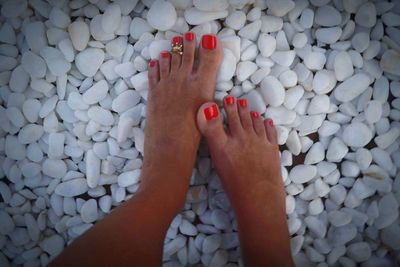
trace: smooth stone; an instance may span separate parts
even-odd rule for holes
[[[12,71],[9,83],[9,88],[13,91],[18,93],[22,93],[27,87],[28,86],[30,77],[29,76],[22,66],[18,66]]]
[[[177,19],[177,14],[175,9],[173,5],[170,3],[166,1],[162,0],[158,0],[154,1],[149,10],[147,14],[147,22],[154,28],[161,31],[165,31],[173,27]]]
[[[329,111],[330,101],[329,96],[325,95],[316,95],[316,96],[312,98],[310,102],[308,107],[307,112],[310,115],[314,115],[323,113],[327,113]]]
[[[284,105],[287,109],[291,110],[294,109],[297,104],[300,100],[304,94],[304,89],[300,86],[296,86],[286,90],[285,100],[284,101]]]
[[[211,0],[193,0],[193,5],[198,9],[204,11],[219,11],[224,10],[228,8],[228,1],[226,0],[215,1]]]
[[[111,112],[110,111],[99,106],[93,106],[89,108],[88,113],[88,117],[92,120],[104,126],[110,126],[114,124],[114,118]]]
[[[337,42],[341,36],[342,34],[342,29],[339,27],[332,27],[328,28],[318,28],[315,32],[316,39],[320,42],[328,44],[333,44]]]
[[[283,104],[283,103],[285,99],[285,92],[284,88],[278,79],[277,79],[273,76],[267,76],[262,80],[260,88],[261,94],[263,96],[264,100],[267,105],[271,105],[273,107],[277,107]]]
[[[324,237],[326,234],[326,225],[320,220],[317,217],[313,216],[307,216],[304,220],[305,223],[308,229],[318,238],[324,238]]]
[[[239,30],[238,35],[243,38],[254,41],[256,41],[259,36],[259,34],[261,27],[261,20],[257,20],[257,21],[250,23],[245,26]]]
[[[108,33],[103,30],[102,23],[102,16],[104,15],[98,14],[90,21],[90,23],[89,27],[91,36],[95,39],[94,40],[102,42],[109,41],[115,38],[115,34],[113,33]]]
[[[86,171],[86,175],[87,183],[90,188],[95,188],[98,184],[100,176],[100,167],[101,162],[99,158],[96,155],[93,150],[88,150],[86,153],[85,161]]]
[[[136,170],[124,172],[119,175],[118,178],[118,185],[121,187],[128,187],[130,186],[138,183],[140,179],[141,170],[140,169],[136,169]]]
[[[272,55],[271,54],[271,59],[278,64],[285,67],[290,67],[293,62],[296,54],[295,51],[291,50],[287,51],[274,51]]]
[[[23,14],[27,7],[27,1],[25,0],[12,0],[8,1],[4,1],[2,4],[1,11],[2,16],[3,16],[6,18],[15,18]]]
[[[334,137],[329,144],[326,155],[326,159],[330,162],[340,162],[344,157],[347,153],[349,149],[348,148],[344,142],[340,139],[336,137]]]
[[[336,79],[339,81],[343,81],[352,76],[354,72],[353,65],[351,58],[347,52],[343,51],[340,51],[336,56],[334,62],[334,68]]]
[[[130,25],[130,30],[129,30],[131,37],[135,39],[138,39],[144,34],[142,33],[151,32],[154,30],[153,27],[151,27],[147,21],[139,17],[134,17]]]
[[[65,29],[66,28],[67,28],[69,24],[70,26],[71,20],[68,14],[67,15],[64,11],[57,7],[53,7],[51,11],[50,10],[49,18],[50,22],[55,26],[59,28]]]
[[[203,242],[202,245],[202,252],[205,253],[212,253],[218,249],[221,245],[222,241],[222,238],[220,234],[214,234],[205,237]]]
[[[75,179],[70,180],[61,183],[56,186],[55,191],[56,194],[65,197],[74,197],[82,194],[88,191],[88,187],[87,182],[85,178],[77,178]]]
[[[372,100],[368,102],[364,112],[365,116],[367,122],[372,123],[370,124],[376,123],[381,119],[382,113],[382,103],[376,100]]]
[[[71,64],[67,61],[62,53],[58,49],[50,47],[44,47],[40,50],[40,54],[44,59],[46,63],[48,68],[53,75],[57,76],[61,76],[65,74],[70,70],[71,66]]]
[[[347,255],[356,262],[363,262],[367,260],[371,257],[371,249],[368,243],[366,242],[356,242],[358,243],[353,243],[348,246],[347,249]]]
[[[319,142],[317,142],[313,144],[307,153],[304,160],[304,164],[309,165],[318,163],[325,159],[325,149],[323,145]]]
[[[191,25],[198,25],[215,20],[221,19],[227,17],[229,13],[228,12],[227,10],[208,12],[202,11],[194,7],[187,9],[184,12],[184,16],[187,23]]]
[[[44,133],[43,126],[36,124],[26,124],[19,132],[18,137],[18,141],[22,144],[28,144],[33,143],[40,139]]]
[[[149,47],[150,58],[153,59],[158,59],[161,52],[164,51],[170,51],[171,47],[170,41],[166,40],[156,40],[152,42],[151,43]]]
[[[37,22],[32,22],[27,24],[25,27],[24,33],[25,35],[25,39],[29,47],[34,54],[39,53],[42,48],[48,45],[47,39],[45,33],[45,27],[44,23],[40,21],[35,21]]]
[[[4,43],[7,43],[12,45],[16,44],[16,37],[15,32],[12,26],[8,23],[4,23],[0,28],[0,41]]]
[[[323,69],[326,62],[326,57],[324,53],[320,52],[309,52],[305,55],[304,59],[304,63],[307,68],[311,70],[321,70]]]
[[[81,217],[83,222],[87,223],[91,223],[96,221],[98,217],[97,202],[95,199],[90,199],[84,203],[81,208],[80,213]]]
[[[26,149],[25,145],[22,144],[16,136],[8,135],[6,136],[5,145],[5,155],[9,158],[15,160],[21,160],[25,158],[26,154]]]
[[[11,233],[14,231],[15,227],[14,221],[13,220],[9,214],[3,210],[0,210],[0,232],[2,235],[6,235]]]
[[[274,52],[276,48],[276,39],[274,38],[270,35],[265,33],[261,33],[258,38],[257,44],[258,46],[258,48],[262,56],[266,57],[270,57]]]
[[[126,90],[120,94],[115,98],[114,99],[112,103],[112,110],[116,112],[121,113],[133,107],[138,104],[141,98],[139,94],[136,91],[132,90]]]
[[[328,93],[333,90],[335,86],[337,81],[336,82],[335,74],[331,71],[323,69],[324,70],[318,70],[314,76],[313,82],[312,83],[312,87],[314,92],[320,95],[323,95]]]
[[[63,160],[53,159],[47,159],[43,162],[42,166],[42,170],[43,174],[53,178],[63,178],[64,176],[67,172],[67,166]]]
[[[230,81],[235,73],[236,71],[236,59],[234,55],[230,49],[224,48],[223,51],[224,56],[219,68],[217,76],[217,80],[218,82],[223,81]]]
[[[302,12],[299,21],[300,25],[307,29],[311,28],[313,24],[315,15],[313,10],[309,8],[305,8]]]
[[[261,95],[258,91],[254,90],[252,90],[247,94],[246,95],[247,100],[248,98],[249,106],[250,110],[253,110],[258,112],[261,114],[263,114],[266,110],[266,105]]]
[[[316,10],[316,11],[314,20],[316,24],[326,27],[330,27],[339,25],[341,23],[342,19],[341,13],[333,7],[329,5],[325,5],[320,7]]]
[[[360,122],[353,122],[344,128],[342,138],[344,143],[349,146],[354,147],[362,147],[368,144],[372,139],[373,135],[370,129],[364,124]]]
[[[63,133],[50,133],[49,136],[49,143],[48,154],[49,158],[60,158],[64,154],[64,150],[65,136]]]
[[[47,67],[45,62],[41,57],[30,51],[27,51],[22,54],[21,63],[21,64],[25,71],[35,78],[42,78],[45,76]]]
[[[106,47],[106,53],[111,56],[115,58],[119,58],[123,55],[126,50],[127,46],[127,37],[123,36],[117,38],[112,40],[106,44],[105,49]]]
[[[85,22],[81,21],[75,21],[69,25],[68,28],[68,32],[71,39],[71,41],[74,47],[77,51],[82,51],[86,48],[89,41],[90,35],[89,27]]]
[[[319,135],[325,137],[330,136],[336,133],[340,128],[340,124],[336,123],[326,120],[325,120],[322,124],[320,128],[318,130]]]
[[[104,60],[105,56],[103,50],[96,48],[88,48],[82,51],[83,52],[78,53],[75,59],[75,63],[78,70],[84,75],[88,77],[90,77],[94,76],[99,69]]]
[[[314,178],[317,173],[317,167],[312,165],[297,165],[293,167],[293,168],[289,173],[289,177],[292,182],[299,184],[305,183],[309,181],[313,178]]]
[[[291,0],[283,0],[279,1],[267,1],[266,6],[267,4],[268,10],[268,12],[273,15],[278,17],[282,17],[284,16],[290,11],[295,8],[295,2]]]
[[[36,99],[27,99],[24,103],[22,107],[22,111],[26,119],[31,123],[33,123],[37,121],[39,117],[39,112],[41,108],[41,102]]]
[[[368,33],[366,32],[358,32],[352,37],[351,42],[351,43],[353,47],[357,52],[361,53],[367,49],[369,45],[370,41],[370,37]]]
[[[82,96],[83,101],[87,104],[90,105],[97,103],[101,101],[106,97],[108,93],[109,87],[108,83],[104,80],[100,80],[87,90],[86,90]]]
[[[103,29],[106,33],[114,33],[118,28],[121,22],[121,9],[119,5],[117,4],[109,4],[106,8],[103,14],[101,21],[101,25]]]
[[[377,136],[374,140],[378,147],[382,149],[386,149],[392,145],[400,135],[400,129],[395,127],[394,127],[390,129],[390,130],[383,134]]]
[[[396,200],[395,195],[394,197],[393,193],[390,193],[385,195],[380,199],[378,203],[379,217],[375,220],[374,225],[377,229],[382,229],[387,227],[397,220],[396,219],[399,217],[399,204]]]
[[[65,243],[64,238],[57,234],[55,234],[51,236],[47,238],[46,238],[42,241],[41,241],[39,245],[41,249],[50,255],[50,257],[54,258],[61,253],[64,248]]]
[[[184,218],[179,226],[179,231],[183,234],[189,236],[196,236],[198,233],[198,231],[196,227],[191,223],[187,220],[185,219]]]
[[[240,61],[236,68],[236,76],[239,81],[244,81],[250,77],[257,69],[258,68],[256,64],[254,62],[248,61],[242,61],[241,63]]]
[[[382,56],[379,64],[383,71],[393,75],[400,76],[400,53],[399,53],[394,50],[389,49],[384,52]]]
[[[117,64],[114,68],[114,70],[116,74],[123,78],[128,78],[132,76],[136,71],[135,64],[131,62],[123,62],[125,63]]]
[[[245,25],[246,19],[246,14],[242,11],[238,10],[234,10],[225,20],[225,24],[229,27],[235,30],[240,30]],[[216,2],[218,1],[214,1],[212,2]]]
[[[358,73],[353,76],[345,80],[340,84],[337,86],[333,92],[335,97],[338,101],[344,102],[348,102],[360,95],[367,89],[371,82],[369,77],[367,74],[363,73]]]
[[[89,107],[89,105],[83,101],[83,98],[81,94],[77,92],[71,92],[68,96],[67,105],[73,110],[87,110]]]
[[[376,9],[374,4],[370,2],[367,2],[360,6],[355,16],[355,21],[358,25],[369,28],[373,27],[376,23],[376,16],[377,14]]]

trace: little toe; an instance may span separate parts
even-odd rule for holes
[[[192,72],[194,61],[196,45],[195,37],[195,33],[193,32],[186,32],[184,35],[184,42],[183,46],[184,48],[182,58],[181,69],[188,72],[188,73]]]
[[[150,89],[154,88],[154,87],[158,82],[160,78],[158,63],[158,61],[156,60],[150,60],[148,66],[148,75],[149,85]]]
[[[251,111],[250,114],[252,119],[254,131],[255,131],[257,135],[265,138],[266,134],[266,133],[262,118],[260,116],[259,112],[255,111]]]
[[[182,59],[182,55],[179,54],[175,52],[172,52],[171,59],[171,71],[178,71],[179,67],[180,69]],[[183,47],[183,38],[180,36],[176,36],[172,38],[172,46],[179,46]]]
[[[253,125],[248,106],[248,102],[247,99],[243,98],[237,101],[238,103],[238,107],[240,119],[242,126],[245,130],[249,130],[247,131],[253,130]]]
[[[206,34],[208,35],[203,35],[201,41],[201,45],[199,49],[199,61],[198,72],[200,76],[205,77],[209,77],[208,80],[214,81],[216,77],[218,68],[222,59],[222,48],[220,43],[218,39],[215,35],[211,34]]]
[[[227,136],[224,130],[223,126],[222,121],[218,107],[215,103],[211,102],[205,102],[199,109],[197,115],[197,125],[202,135],[206,137],[208,144],[212,150],[221,147],[223,147],[227,140]]]
[[[266,132],[266,137],[267,135],[268,141],[272,144],[277,145],[278,143],[277,132],[272,119],[266,119],[265,121],[264,119],[264,124]]]
[[[233,134],[234,135],[242,131],[244,131],[243,130],[238,112],[237,104],[236,102],[236,98],[233,96],[227,95],[224,99],[223,105],[227,116],[227,120],[229,128],[229,132]]]
[[[170,53],[167,51],[163,51],[160,53],[159,60],[159,67],[160,79],[162,79],[168,77],[170,72]]]

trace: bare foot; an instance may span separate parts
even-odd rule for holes
[[[185,191],[188,185],[200,139],[200,134],[196,125],[196,113],[202,103],[212,100],[214,96],[216,74],[222,58],[222,47],[216,35],[203,35],[200,46],[196,52],[196,38],[193,32],[186,32],[183,38],[178,36],[174,37],[172,41],[182,43],[184,51],[182,56],[175,53],[161,52],[159,59],[150,61],[148,70],[149,84],[149,90],[145,131],[143,177],[149,180],[162,174],[169,184],[169,188],[177,187]],[[195,54],[199,65],[194,68]],[[177,181],[168,180],[169,176]],[[141,185],[146,186],[146,179]],[[184,198],[185,192],[181,192]]]
[[[251,266],[290,266],[291,262],[290,256],[289,239],[286,220],[285,205],[285,193],[280,168],[280,160],[277,142],[277,133],[272,120],[263,120],[257,112],[250,112],[246,99],[237,99],[231,95],[224,98],[223,105],[227,115],[228,129],[224,130],[221,116],[215,103],[209,102],[202,105],[197,115],[197,123],[202,134],[206,137],[213,162],[234,209],[238,222],[242,251],[246,265]]]

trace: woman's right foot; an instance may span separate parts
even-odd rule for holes
[[[201,133],[206,138],[214,165],[231,202],[237,219],[242,251],[246,266],[265,266],[266,262],[271,266],[291,266],[289,236],[286,219],[284,187],[281,172],[279,151],[277,143],[277,133],[271,119],[263,120],[259,113],[249,110],[246,99],[237,99],[231,95],[224,98],[223,104],[227,117],[228,126],[226,131],[222,123],[222,117],[215,103],[211,102],[204,103],[200,108],[197,114],[197,124]]]

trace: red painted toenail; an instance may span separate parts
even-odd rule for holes
[[[225,99],[227,105],[232,105],[234,102],[234,97],[232,96],[227,96]]]
[[[213,116],[214,118],[218,117],[219,113],[219,110],[217,105],[215,104],[212,105],[213,111]]]
[[[273,120],[271,119],[269,119],[268,122],[269,126],[272,127],[274,126]]]
[[[189,41],[195,40],[194,39],[194,33],[192,32],[186,32],[184,35],[186,40]]]
[[[157,61],[155,60],[151,60],[149,63],[150,68],[151,67],[154,67],[156,65]]]
[[[168,58],[169,56],[169,52],[167,51],[162,51],[161,53],[161,57],[164,58]]]
[[[238,101],[240,106],[244,108],[247,107],[247,99],[239,99]]]
[[[256,119],[257,118],[259,117],[259,113],[255,111],[252,111],[250,112],[252,117]]]
[[[216,37],[213,35],[203,35],[202,40],[202,47],[206,49],[211,49],[209,50],[215,49],[216,45]]]
[[[180,36],[176,36],[172,38],[172,44],[182,44],[183,42],[183,38]]]
[[[207,121],[212,120],[214,117],[214,111],[212,106],[208,107],[204,109],[204,114]]]

